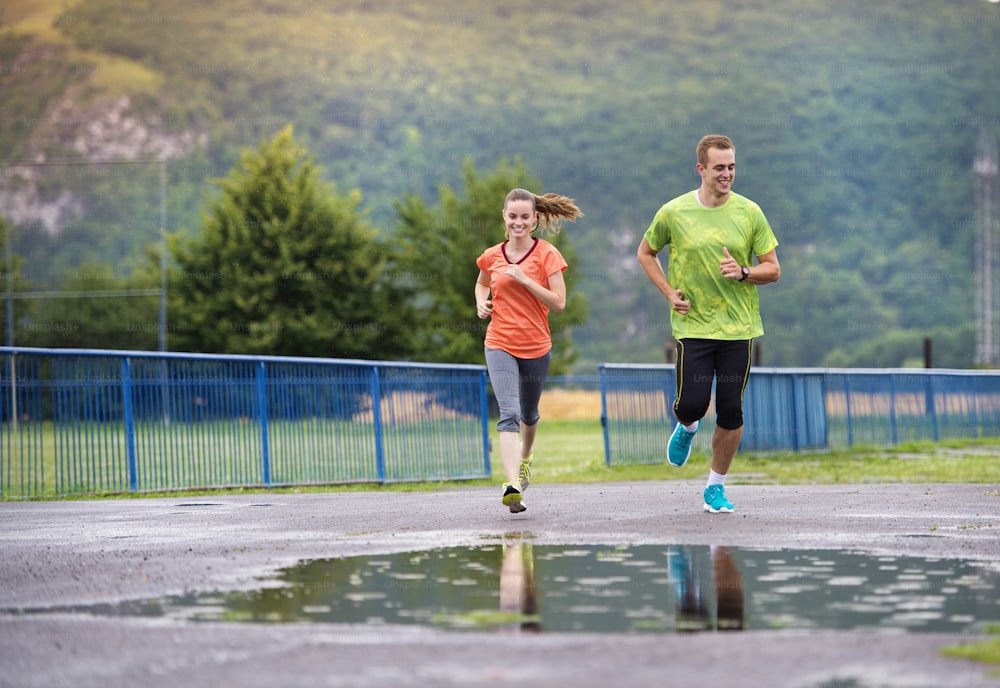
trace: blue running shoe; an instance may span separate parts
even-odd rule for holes
[[[731,513],[735,510],[733,504],[726,499],[723,485],[708,485],[704,491],[704,510],[711,513]]]
[[[681,467],[685,465],[690,455],[691,451],[693,438],[696,433],[697,429],[693,432],[686,431],[679,422],[669,440],[668,447],[667,457],[670,464],[676,467]]]
[[[684,547],[680,548],[669,548],[667,554],[669,578],[676,588],[676,598],[680,600],[686,597],[687,590],[694,578],[694,574],[687,548]]]

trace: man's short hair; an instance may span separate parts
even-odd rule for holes
[[[707,156],[709,148],[715,148],[725,150],[733,150],[735,153],[735,147],[731,139],[723,135],[707,135],[700,140],[697,146],[697,162],[704,166],[707,162]]]

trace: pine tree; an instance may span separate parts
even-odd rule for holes
[[[296,143],[290,125],[254,151],[244,151],[240,164],[218,183],[222,193],[203,216],[204,227],[200,237],[173,240],[170,248],[177,265],[171,276],[170,298],[172,347],[211,352],[377,359],[405,357],[411,349],[405,328],[406,318],[395,283],[383,273],[389,249],[380,243],[359,208],[360,193],[340,195],[334,186],[321,180],[319,171],[303,147]]]

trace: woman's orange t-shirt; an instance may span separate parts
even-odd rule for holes
[[[477,266],[490,276],[491,297],[493,310],[485,338],[486,347],[505,351],[515,357],[529,359],[543,357],[551,348],[551,334],[548,322],[549,307],[540,301],[523,286],[504,273],[511,263],[504,254],[507,241],[486,249],[476,262]],[[518,263],[525,275],[548,289],[548,276],[567,269],[568,265],[559,251],[549,242],[536,238],[534,245]]]

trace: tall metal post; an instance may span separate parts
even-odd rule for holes
[[[1000,305],[998,294],[1000,287],[1000,267],[997,262],[1000,255],[997,245],[997,202],[998,154],[996,136],[985,128],[980,132],[974,164],[976,179],[975,215],[976,249],[976,339],[974,362],[977,366],[996,367],[1000,362],[1000,320],[997,316],[997,309]]]
[[[6,280],[6,302],[5,306],[6,324],[6,344],[9,348],[14,346],[13,284],[15,276],[14,271],[12,247],[12,233],[13,225],[9,222],[4,222],[4,245]],[[19,413],[17,401],[17,391],[15,353],[9,356],[10,404],[10,426],[12,433],[18,433]]]
[[[159,351],[167,351],[167,237],[166,214],[166,160],[161,158],[159,171],[160,219],[160,231],[162,238],[161,258],[160,262],[161,274],[160,304],[159,317]]]
[[[6,322],[6,346],[10,347],[14,347],[13,312],[13,288],[14,276],[11,244],[12,240],[11,233],[12,227],[10,223],[4,222],[4,244],[6,279],[6,302],[5,306]]]

